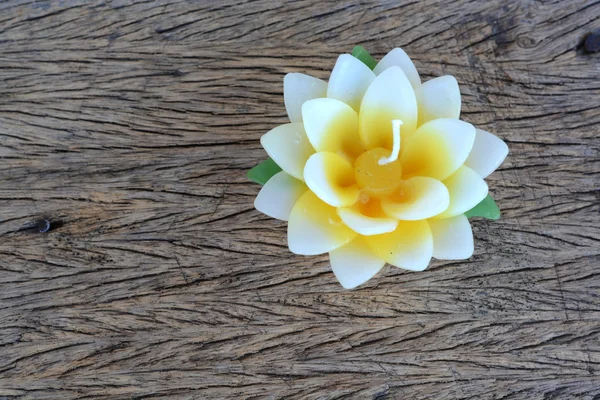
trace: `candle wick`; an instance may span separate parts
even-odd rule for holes
[[[389,157],[385,157],[378,160],[378,165],[383,165],[388,164],[397,160],[399,155],[400,147],[400,126],[404,123],[400,120],[392,120],[393,146],[392,151]]]

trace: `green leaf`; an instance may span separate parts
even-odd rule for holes
[[[470,210],[465,213],[468,218],[481,217],[492,220],[498,220],[500,217],[500,210],[493,198],[488,194],[482,201]]]
[[[372,70],[376,67],[377,63],[377,62],[364,47],[360,46],[355,46],[352,51],[351,55],[358,59],[366,65]]]
[[[248,171],[247,175],[250,180],[256,183],[263,185],[273,176],[282,170],[270,157],[268,159],[260,163]]]

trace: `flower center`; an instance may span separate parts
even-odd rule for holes
[[[354,164],[354,171],[355,181],[362,190],[369,195],[378,198],[382,198],[392,193],[397,189],[401,182],[402,174],[402,167],[394,152],[383,148],[376,148],[367,151],[360,155],[356,160]],[[379,161],[386,160],[383,164]],[[392,161],[388,160],[395,159]]]

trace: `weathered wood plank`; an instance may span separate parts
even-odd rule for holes
[[[599,1],[374,1],[355,3],[305,0],[296,2],[173,1],[51,2],[8,1],[0,4],[0,376],[0,398],[378,398],[503,398],[507,399],[600,398],[600,272],[600,94],[598,54],[584,54],[578,47],[583,36],[599,26]],[[326,79],[338,55],[361,43],[379,57],[397,45],[407,49],[425,78],[446,74],[456,75],[463,94],[463,118],[506,139],[512,153],[499,171],[487,180],[504,214],[499,222],[475,221],[476,255],[468,262],[436,262],[419,274],[388,268],[359,290],[345,291],[335,282],[326,257],[294,257],[286,247],[286,225],[261,215],[251,206],[259,187],[246,181],[245,171],[266,156],[257,139],[270,128],[286,121],[281,82],[286,72],[301,71]],[[51,220],[54,228],[45,235],[19,229],[42,216]]]

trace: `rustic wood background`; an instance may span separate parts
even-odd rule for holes
[[[533,399],[600,398],[600,54],[587,54],[580,46],[586,35],[600,27],[600,2],[579,0],[339,1],[49,1],[12,0],[0,3],[0,398],[89,399],[237,399],[344,399]],[[413,57],[424,78],[455,74],[463,91],[463,118],[504,138],[512,151],[501,169],[489,179],[491,191],[504,212],[500,222],[475,220],[476,255],[466,262],[434,262],[426,272],[414,273],[388,267],[360,290],[344,291],[331,274],[327,258],[292,256],[286,246],[286,224],[261,215],[252,208],[259,186],[248,182],[244,172],[267,156],[258,143],[262,133],[287,120],[282,95],[283,74],[297,70],[327,79],[338,54],[347,51],[361,43],[379,57],[399,45]],[[52,222],[47,234],[23,228],[42,217]]]

